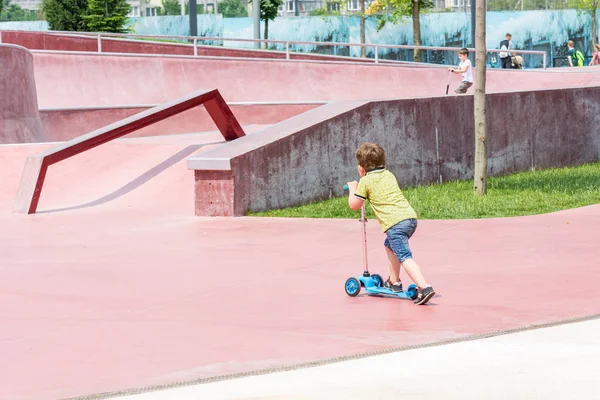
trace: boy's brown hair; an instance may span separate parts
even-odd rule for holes
[[[569,40],[568,42],[568,46],[570,47],[574,47],[574,42],[573,40]]]
[[[383,148],[379,145],[375,143],[364,143],[359,146],[356,152],[356,156],[357,164],[364,168],[367,172],[373,169],[378,168],[385,168],[385,152]]]
[[[469,54],[469,50],[466,48],[461,48],[458,52],[458,54],[464,55],[468,55]]]

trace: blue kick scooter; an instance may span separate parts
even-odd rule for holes
[[[345,283],[345,291],[348,296],[354,297],[358,295],[363,287],[368,295],[381,296],[387,296],[396,297],[409,300],[414,300],[417,296],[417,285],[411,284],[406,291],[396,292],[383,286],[384,282],[381,276],[377,274],[371,275],[368,269],[367,248],[366,223],[367,221],[365,214],[365,204],[363,203],[361,210],[362,234],[364,269],[362,276],[348,278]],[[344,185],[344,191],[348,191],[348,185]]]

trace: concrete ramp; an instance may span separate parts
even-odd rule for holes
[[[38,100],[41,108],[91,107],[125,105],[160,104],[200,88],[217,87],[228,102],[247,102],[334,101],[408,98],[444,95],[449,74],[445,66],[418,67],[394,65],[274,60],[251,60],[235,58],[193,58],[161,56],[118,55],[34,52],[35,76],[38,83]],[[597,86],[600,72],[597,68],[585,67],[574,73],[570,70],[489,70],[486,88],[487,92],[513,92],[578,87]],[[452,89],[459,84],[461,77],[453,74],[451,85]]]
[[[193,215],[194,206],[193,195],[194,176],[186,168],[185,161],[189,156],[197,155],[225,142],[219,130],[195,134],[173,135],[166,137],[129,138],[116,140],[51,166],[45,180],[43,194],[38,205],[38,213],[43,214],[78,210],[84,213],[88,210],[119,210],[125,213],[148,213],[162,215]],[[0,175],[0,213],[11,213],[26,158],[54,147],[54,143],[25,145],[0,145],[0,162],[3,171]],[[263,129],[260,125],[244,127],[247,133]]]

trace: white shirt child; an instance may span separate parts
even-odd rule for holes
[[[463,80],[464,81],[472,83],[473,83],[473,77],[472,70],[473,72],[471,61],[467,58],[459,64],[459,69],[462,69],[465,65],[467,69],[463,74],[462,72]]]

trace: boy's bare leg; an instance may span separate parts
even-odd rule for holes
[[[400,272],[400,267],[401,265],[393,251],[386,247],[385,248],[386,252],[390,264],[389,268],[390,276],[390,280],[393,284],[401,280],[399,276]]]
[[[420,268],[416,261],[412,258],[406,260],[401,264],[409,276],[413,281],[419,288],[424,288],[429,286],[421,272]]]

